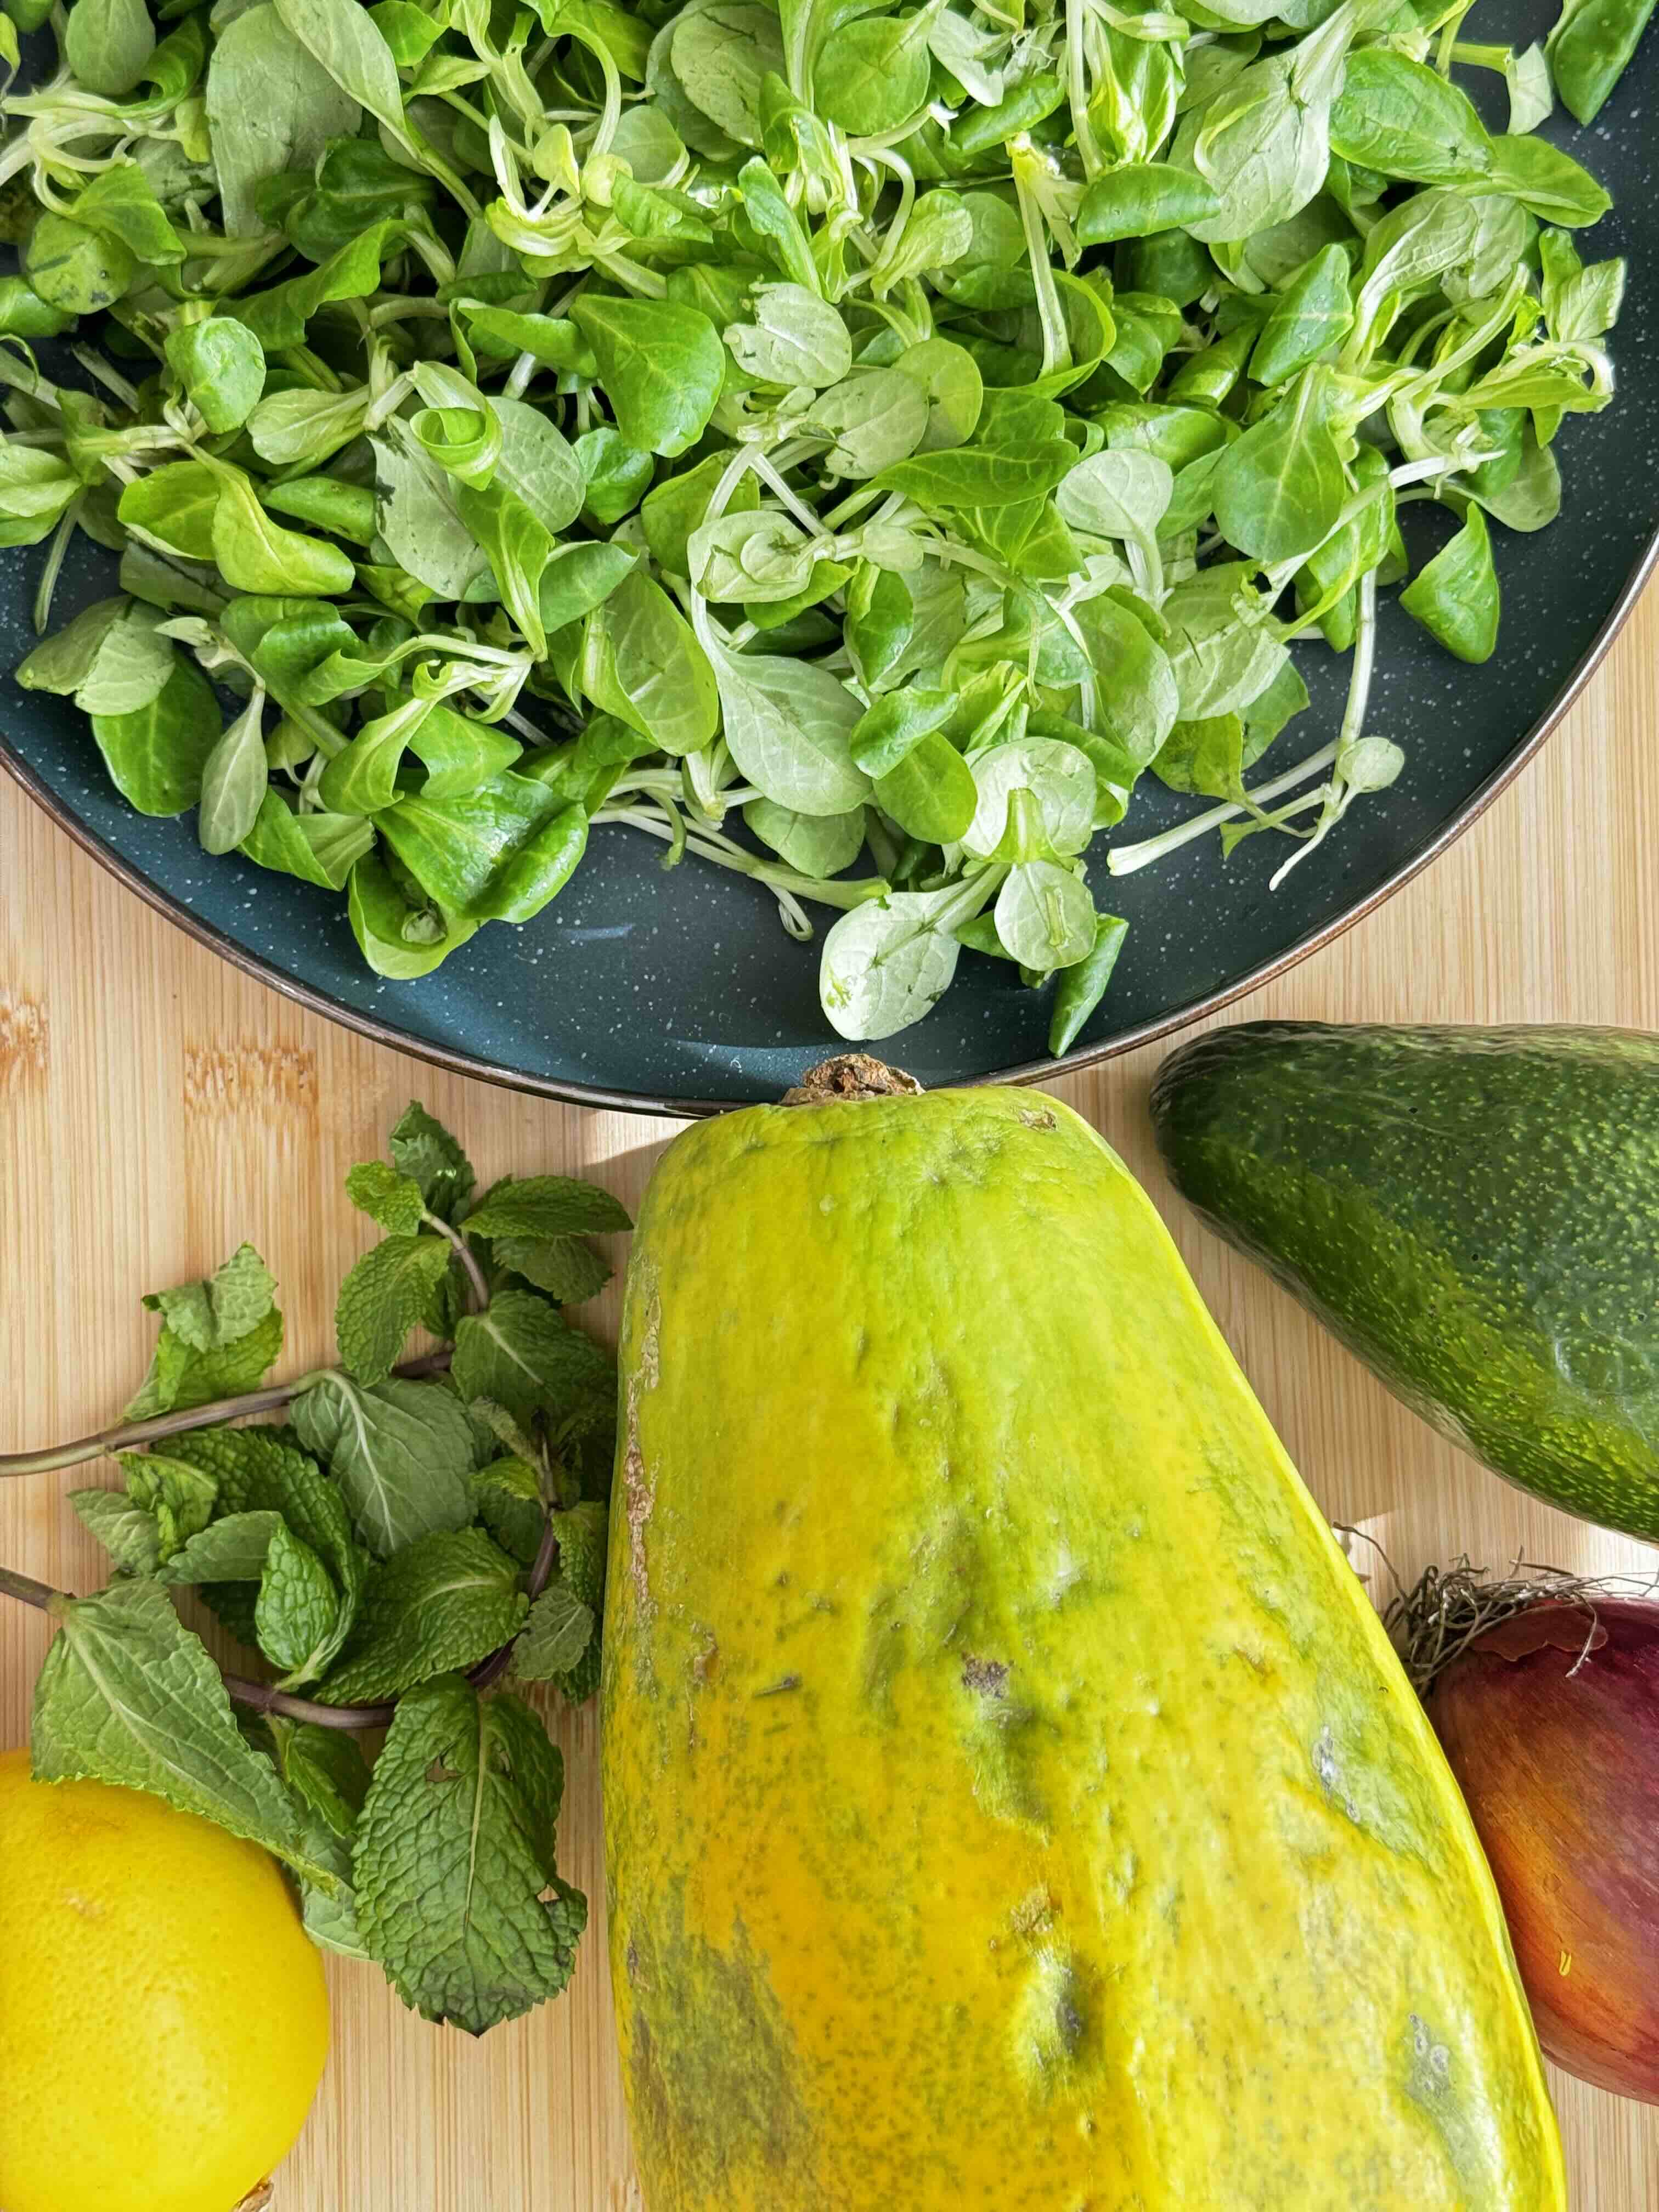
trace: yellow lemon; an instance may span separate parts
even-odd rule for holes
[[[149,1795],[90,1783],[33,1783],[26,1750],[0,1755],[0,2205],[7,2212],[230,2212],[283,2159],[302,2129],[328,2050],[328,2012],[322,1967],[277,1864],[261,1850]]]

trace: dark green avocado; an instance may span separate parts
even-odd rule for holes
[[[1492,1469],[1560,1508],[1603,1525],[1659,1540],[1659,1036],[1586,1027],[1410,1028],[1256,1023],[1206,1034],[1164,1061],[1151,1099],[1158,1139],[1180,1190],[1230,1242],[1263,1263],[1411,1406]]]

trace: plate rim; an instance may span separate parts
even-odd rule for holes
[[[538,1076],[406,1032],[283,971],[198,914],[153,880],[82,820],[17,751],[7,730],[0,725],[0,766],[57,826],[129,891],[204,948],[283,997],[379,1044],[450,1073],[559,1103],[688,1121],[738,1109],[752,1102],[689,1100]],[[1649,536],[1596,632],[1534,724],[1511,752],[1429,841],[1362,900],[1243,975],[1134,1028],[1055,1058],[1045,1057],[964,1079],[961,1088],[1004,1084],[1026,1085],[1083,1072],[1186,1029],[1285,974],[1375,912],[1454,844],[1528,767],[1574,705],[1627,622],[1659,564],[1659,528]],[[834,1056],[827,1038],[823,1057]]]

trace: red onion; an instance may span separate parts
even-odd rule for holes
[[[1495,1876],[1542,2046],[1557,2063],[1581,2078],[1630,2097],[1659,2104],[1659,1601],[1578,1595],[1543,1598],[1477,1632],[1431,1683],[1427,1709],[1468,1802]]]

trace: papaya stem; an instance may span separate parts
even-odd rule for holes
[[[837,1101],[863,1101],[885,1096],[921,1096],[924,1086],[914,1077],[861,1052],[836,1055],[809,1068],[798,1085],[787,1091],[781,1102],[786,1107]]]

